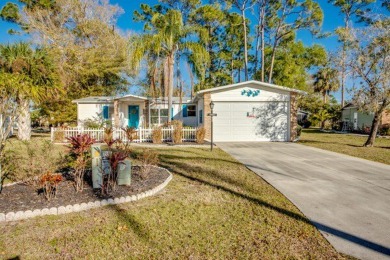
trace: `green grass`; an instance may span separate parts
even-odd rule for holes
[[[390,139],[386,138],[376,138],[375,145],[374,147],[363,147],[363,145],[367,139],[367,137],[363,136],[345,134],[327,133],[320,132],[318,129],[303,129],[301,137],[299,143],[306,145],[323,149],[344,154],[387,164],[390,164]]]
[[[314,259],[327,259],[342,258],[291,202],[259,177],[219,149],[215,149],[213,153],[205,149],[193,148],[178,148],[162,149],[157,150],[160,154],[161,165],[170,169],[174,177],[165,190],[157,195],[137,202],[105,207],[88,211],[58,216],[42,217],[13,223],[1,224],[0,245],[0,258],[8,258],[18,256],[22,258],[59,258],[178,259]]]

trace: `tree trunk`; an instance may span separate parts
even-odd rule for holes
[[[22,97],[19,97],[18,102],[19,110],[18,123],[17,121],[18,129],[18,139],[22,141],[29,141],[31,137],[31,120],[29,108],[29,100]]]
[[[321,121],[321,130],[324,130],[325,128],[325,122],[327,121]]]
[[[266,2],[264,1],[262,6],[261,15],[261,81],[264,82],[265,80],[265,7],[266,9],[265,4]]]
[[[163,91],[164,96],[163,99],[165,99],[169,94],[168,92],[169,88],[169,70],[168,59],[165,59],[163,66],[164,83],[164,93]]]
[[[234,58],[232,54],[231,67],[231,80],[233,84],[234,82]]]
[[[381,119],[382,114],[384,110],[385,106],[382,105],[380,109],[376,112],[375,112],[371,127],[370,133],[368,138],[365,144],[363,145],[366,147],[372,147],[374,144],[377,133]]]
[[[268,82],[271,83],[272,83],[273,71],[275,58],[276,52],[277,40],[275,40],[272,51],[271,61],[269,75]]]
[[[245,77],[245,81],[248,81],[248,58],[247,41],[247,29],[246,24],[245,9],[243,9],[242,12],[242,19],[244,34],[244,63]]]
[[[169,54],[168,59],[168,71],[169,75],[168,80],[168,123],[172,122],[171,121],[172,115],[172,107],[173,89],[174,71],[174,54],[173,52]]]

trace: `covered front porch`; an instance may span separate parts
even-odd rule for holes
[[[112,108],[108,110],[112,112],[107,119],[112,120],[112,125],[117,128],[126,127],[140,128],[148,126],[148,116],[144,114],[147,109],[147,105],[148,101],[147,98],[132,95],[128,95],[123,97],[118,98],[114,98]]]

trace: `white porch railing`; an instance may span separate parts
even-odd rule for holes
[[[81,134],[87,134],[94,139],[98,141],[102,141],[104,137],[104,129],[84,128],[80,128],[76,127],[74,128],[51,128],[51,141],[54,143],[65,143],[69,142],[67,138],[74,137]],[[152,136],[153,128],[137,128],[136,131],[135,138],[132,142],[152,142]],[[192,142],[196,141],[196,134],[197,128],[182,128],[182,142]],[[162,129],[162,142],[172,141],[172,137],[174,129],[173,127],[166,127]],[[118,139],[124,142],[128,142],[126,135],[124,130],[120,129],[113,129],[113,135],[114,139]]]

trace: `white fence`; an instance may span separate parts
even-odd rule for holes
[[[104,137],[104,129],[82,128],[51,128],[51,141],[55,143],[67,143],[69,137],[74,137],[81,134],[87,134],[91,137],[97,141],[102,141]],[[154,129],[150,128],[139,128],[135,130],[134,138],[133,142],[152,142],[152,133]],[[182,142],[192,142],[196,141],[196,134],[197,128],[182,128]],[[165,142],[172,141],[172,137],[174,129],[173,127],[162,128],[162,141]],[[113,129],[113,138],[121,140],[123,142],[128,142],[124,129]]]

